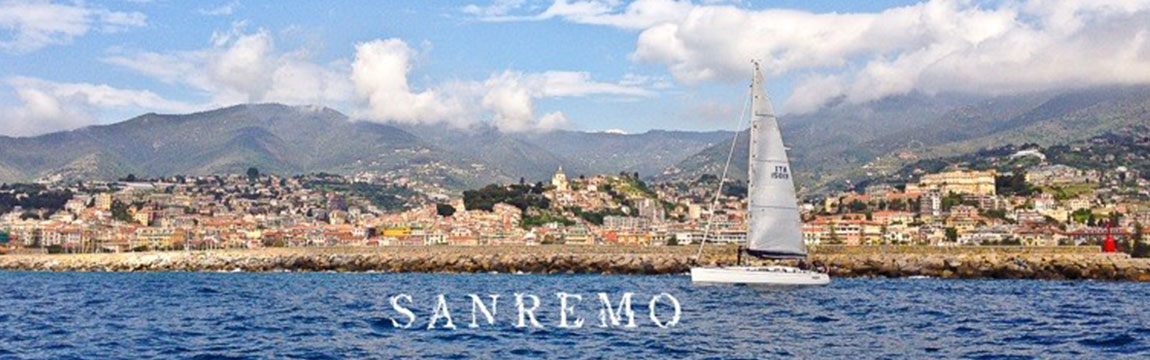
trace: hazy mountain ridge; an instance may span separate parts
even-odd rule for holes
[[[58,174],[63,169],[73,178],[106,178],[125,175],[125,171],[144,176],[241,172],[249,166],[256,166],[268,172],[291,173],[309,171],[322,171],[398,149],[417,149],[427,146],[419,139],[396,128],[383,125],[350,122],[341,114],[329,109],[315,109],[269,104],[236,106],[186,115],[169,115],[147,114],[116,124],[97,126],[27,138],[0,138],[0,152],[20,178],[5,181],[25,180]],[[99,154],[98,158],[89,161],[76,163],[78,159],[91,158],[91,154]]]
[[[591,174],[625,172],[632,173],[637,172],[642,176],[654,175],[694,154],[731,137],[732,132],[724,131],[698,132],[653,130],[639,134],[592,133],[568,131],[556,131],[544,133],[525,134],[520,137],[541,147],[546,147],[571,163],[577,163],[581,166],[576,173]]]
[[[639,172],[641,176],[654,175],[696,153],[729,137],[731,133],[723,131],[698,132],[654,130],[639,134],[620,134],[597,132],[584,132],[561,130],[538,133],[505,133],[486,125],[478,125],[464,129],[445,129],[440,126],[400,126],[441,149],[446,149],[455,156],[486,164],[515,178],[522,177],[534,180],[544,180],[550,177],[560,165],[569,176],[625,172]]]
[[[184,115],[146,114],[123,122],[23,138],[0,137],[0,182],[28,181],[52,176],[63,179],[112,179],[131,173],[141,176],[184,174],[240,173],[252,165],[265,172],[287,174],[322,172],[349,174],[370,171],[439,184],[449,189],[472,188],[489,182],[513,182],[523,177],[530,181],[546,180],[560,165],[571,176],[626,172],[661,180],[694,179],[704,173],[720,173],[735,133],[727,131],[700,132],[655,130],[639,134],[596,133],[572,131],[505,133],[485,124],[463,129],[440,125],[394,125],[352,121],[339,112],[326,108],[289,106],[274,104],[249,104]],[[809,114],[781,117],[782,127],[799,185],[812,192],[847,186],[845,182],[896,169],[916,160],[950,156],[1008,144],[1034,143],[1049,145],[1080,140],[1132,125],[1150,125],[1150,86],[1106,88],[995,97],[911,94],[862,104],[836,103]],[[729,174],[734,179],[746,178],[747,135],[741,132]]]
[[[815,192],[846,187],[846,180],[855,180],[903,166],[915,160],[949,156],[1010,144],[1035,143],[1046,146],[1082,140],[1113,130],[1131,126],[1150,124],[1150,86],[1113,87],[983,98],[970,97],[957,102],[943,96],[912,95],[863,104],[838,104],[809,114],[781,117],[780,122],[799,185]],[[706,173],[718,174],[732,144],[728,140],[687,159],[663,172],[661,179],[690,179]],[[729,175],[735,179],[746,179],[746,156],[740,156],[748,151],[745,137],[741,135]],[[882,106],[906,101],[918,109],[900,109],[896,106]],[[861,115],[850,118],[852,113]]]
[[[486,125],[461,130],[443,126],[399,126],[350,120],[339,112],[325,108],[290,106],[275,104],[249,104],[184,115],[145,114],[123,122],[23,138],[0,137],[0,182],[30,181],[41,178],[72,179],[114,179],[130,174],[149,177],[182,174],[240,173],[253,166],[267,173],[289,174],[319,172],[350,174],[368,171],[439,184],[450,189],[464,189],[492,182],[512,182],[524,177],[533,181],[546,180],[561,165],[570,175],[624,172],[653,173],[682,160],[726,136],[722,131],[705,133],[658,131],[632,135],[562,131],[547,133],[504,133]]]

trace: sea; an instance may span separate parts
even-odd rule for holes
[[[544,358],[549,359],[689,358],[708,359],[822,358],[872,359],[937,358],[1003,359],[1058,358],[1091,359],[1150,358],[1150,284],[1078,281],[900,279],[835,279],[829,287],[765,288],[738,286],[693,286],[687,276],[323,273],[56,273],[0,272],[0,359],[279,359],[401,358],[460,359]],[[468,293],[486,299],[498,294],[492,325],[479,312],[475,328],[471,328],[473,305]],[[534,313],[541,327],[519,327],[516,294],[522,294],[527,309],[533,294],[539,301]],[[560,328],[560,293],[579,295],[581,299],[569,298],[569,324],[582,318],[581,328]],[[456,329],[445,328],[444,317],[437,318],[435,329],[427,329],[441,296]],[[402,328],[409,319],[395,309],[390,300],[402,294],[411,298],[397,302],[415,315],[411,327]],[[636,326],[629,328],[620,299],[629,292]],[[613,305],[605,320],[601,292]],[[671,298],[680,305],[678,322],[672,322],[675,311]],[[609,321],[610,313],[621,316],[618,327]]]

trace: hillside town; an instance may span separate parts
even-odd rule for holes
[[[317,174],[289,177],[261,174],[254,168],[244,175],[127,179],[111,182],[50,183],[3,185],[0,189],[0,252],[109,252],[279,247],[486,245],[526,245],[549,244],[672,246],[708,242],[739,243],[745,240],[745,184],[727,180],[718,195],[719,178],[707,175],[693,181],[647,184],[634,174],[568,177],[561,167],[548,182],[493,185],[463,193],[462,197],[431,196],[369,177]],[[1019,173],[954,169],[919,176],[916,181],[896,185],[876,183],[859,190],[809,200],[802,204],[804,239],[807,244],[975,246],[1002,245],[1041,246],[1099,246],[1108,235],[1124,246],[1150,223],[1150,183],[1138,171],[1120,167],[1107,171],[1081,170],[1061,165],[1040,165]]]

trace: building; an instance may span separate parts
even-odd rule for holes
[[[663,220],[665,216],[665,210],[657,200],[648,198],[643,198],[634,200],[634,203],[640,217],[655,221]]]
[[[581,245],[595,245],[595,239],[593,235],[586,227],[580,226],[572,226],[574,227],[569,227],[563,231],[564,244]]]
[[[687,207],[687,218],[690,220],[699,220],[702,216],[702,206],[698,204],[694,203],[690,203]]]
[[[894,187],[889,184],[882,183],[884,184],[878,184],[867,186],[865,189],[865,194],[873,196],[877,196],[881,197],[897,191]]]
[[[110,210],[112,206],[113,200],[112,195],[106,192],[102,192],[95,196],[95,205],[98,209],[103,210]]]
[[[649,224],[648,218],[634,217],[612,215],[604,217],[603,225],[605,228],[616,229],[645,229]]]
[[[551,180],[551,185],[554,186],[557,191],[569,191],[570,189],[569,183],[565,174],[563,170],[561,165],[553,176]]]
[[[901,211],[877,211],[872,214],[872,220],[883,225],[902,224],[909,224],[914,222],[914,214],[909,212]]]
[[[1026,172],[1025,177],[1026,182],[1031,184],[1043,186],[1054,185],[1065,185],[1079,183],[1084,183],[1089,181],[1089,177],[1087,173],[1066,165],[1057,164],[1055,165],[1045,165],[1035,167]]]
[[[959,194],[992,195],[996,195],[995,182],[996,170],[976,171],[968,171],[959,170],[933,174],[925,174],[913,190],[909,183],[907,191],[917,190],[922,191],[937,191],[944,194],[953,193]]]
[[[933,218],[941,216],[942,212],[942,198],[940,194],[936,192],[930,192],[920,197],[920,215],[924,217],[929,217]]]

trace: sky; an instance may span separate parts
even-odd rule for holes
[[[736,128],[746,96],[752,58],[763,62],[771,98],[785,115],[811,112],[835,100],[860,103],[908,93],[997,95],[1098,86],[1150,83],[1150,0],[979,1],[969,0],[897,1],[548,0],[327,2],[228,0],[118,0],[102,1],[0,0],[0,136],[29,136],[121,121],[145,113],[188,113],[244,103],[275,103],[328,106],[358,121],[467,127],[485,123],[507,132],[533,132],[563,129],[636,133],[652,129],[714,130]]]

